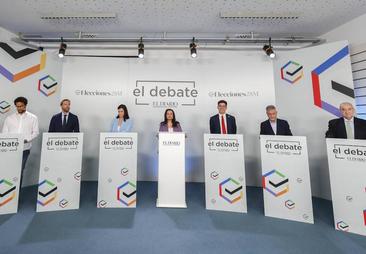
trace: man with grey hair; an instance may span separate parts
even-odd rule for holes
[[[277,110],[275,106],[273,105],[268,105],[266,108],[266,113],[268,117],[267,121],[262,122],[260,128],[260,135],[277,135],[292,136],[292,131],[291,133],[290,127],[287,121],[277,118]]]
[[[350,102],[345,102],[340,104],[340,111],[343,117],[335,119],[329,121],[328,125],[328,129],[326,133],[326,138],[332,138],[355,139],[366,139],[366,120],[361,119],[354,116],[355,112],[354,106]]]

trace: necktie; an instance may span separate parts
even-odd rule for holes
[[[346,121],[346,129],[347,139],[354,139],[354,136],[352,128],[351,121]]]
[[[64,128],[66,126],[67,122],[67,115],[64,115],[62,126]]]
[[[227,134],[225,123],[223,114],[221,117],[222,132],[222,134]]]

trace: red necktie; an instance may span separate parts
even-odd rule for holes
[[[227,134],[225,123],[223,114],[221,117],[222,132],[222,134]]]

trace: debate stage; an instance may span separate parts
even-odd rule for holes
[[[37,190],[35,186],[23,188],[20,199],[19,212],[14,215],[6,215],[0,216],[0,253],[105,253],[229,253],[310,253],[314,254],[339,253],[366,253],[366,242],[363,236],[341,232],[334,229],[332,205],[330,201],[313,197],[315,225],[265,217],[263,213],[263,196],[261,188],[247,187],[248,205],[248,214],[214,211],[205,210],[205,196],[203,183],[187,183],[187,201],[188,209],[166,209],[156,208],[157,186],[156,182],[138,182],[137,209],[118,209],[96,208],[97,192],[97,182],[82,182],[80,210],[39,213],[35,213]]]

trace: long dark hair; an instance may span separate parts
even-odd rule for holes
[[[165,110],[164,117],[164,124],[168,125],[167,124],[168,122],[167,115],[168,111],[171,111],[173,113],[173,117],[172,122],[173,127],[176,127],[179,123],[177,120],[176,122],[175,113],[176,112],[172,111],[174,110],[169,108]]]
[[[129,119],[128,109],[127,109],[126,105],[122,104],[118,106],[117,110],[119,109],[123,109],[124,113],[123,119],[125,122],[128,118]],[[119,119],[119,117],[117,114],[116,118]]]

